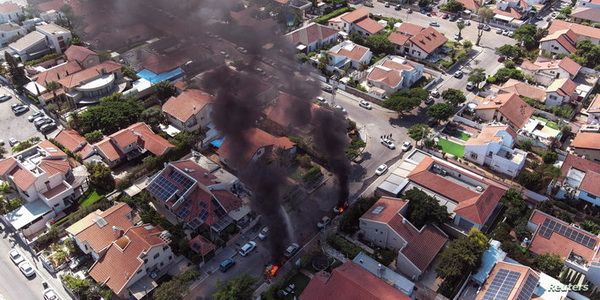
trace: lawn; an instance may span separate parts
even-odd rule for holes
[[[92,191],[92,192],[87,194],[87,197],[84,198],[84,200],[82,200],[80,205],[83,207],[87,207],[102,199],[102,196],[97,193],[96,191]]]
[[[469,140],[471,137],[471,136],[463,131],[454,129],[452,130],[448,129],[447,128],[446,133],[454,137],[462,140],[465,141]]]
[[[440,138],[438,142],[438,144],[442,149],[443,152],[451,154],[457,157],[463,157],[464,155],[464,146],[453,142],[446,139]]]
[[[546,126],[550,127],[551,128],[556,130],[560,130],[560,128],[558,124],[552,121],[546,119],[542,117],[536,116],[534,116],[535,119],[546,122]]]

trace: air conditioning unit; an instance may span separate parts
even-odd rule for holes
[[[583,132],[600,132],[600,125],[596,124],[592,125],[585,125],[581,127],[580,131]]]

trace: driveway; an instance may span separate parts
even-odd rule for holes
[[[13,98],[0,104],[0,139],[5,142],[5,147],[10,155],[11,151],[11,147],[7,144],[10,138],[14,138],[19,141],[23,141],[35,136],[39,137],[43,139],[44,135],[37,131],[34,125],[26,119],[27,117],[40,110],[33,105],[29,105],[30,110],[22,115],[16,116],[11,109],[11,105],[16,103],[21,104],[25,103],[9,88],[2,86],[0,89],[0,95],[9,95]],[[60,131],[57,129],[47,135],[49,138],[54,136]]]

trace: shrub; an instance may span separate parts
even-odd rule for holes
[[[84,136],[87,142],[91,144],[95,143],[101,140],[103,136],[103,135],[102,131],[98,129],[85,134]]]

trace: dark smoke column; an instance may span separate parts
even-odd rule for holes
[[[347,124],[344,117],[339,113],[328,110],[319,109],[315,111],[313,118],[313,122],[315,126],[313,133],[315,147],[327,162],[331,170],[337,178],[339,186],[339,192],[337,202],[337,208],[344,207],[347,203],[349,195],[349,183],[350,163],[345,154],[349,141],[346,132],[347,128]]]

